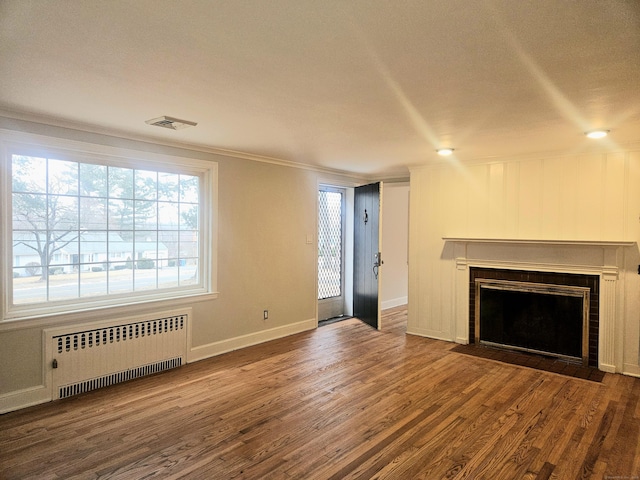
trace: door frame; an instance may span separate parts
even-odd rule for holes
[[[318,255],[319,208],[318,191],[323,186],[333,187],[345,190],[345,238],[344,251],[345,255],[344,262],[344,316],[352,316],[353,312],[353,251],[354,241],[353,226],[354,204],[354,188],[363,183],[357,182],[341,181],[331,178],[323,177],[318,179],[315,192],[315,212],[316,216],[315,249],[315,312],[316,324],[319,320],[318,298],[318,270],[317,253]]]
[[[341,230],[342,234],[341,243],[341,270],[340,274],[341,278],[341,292],[339,296],[322,299],[317,299],[318,305],[318,321],[345,315],[346,311],[347,286],[346,275],[347,270],[346,266],[347,252],[347,232],[348,228],[347,215],[347,188],[321,183],[318,188],[318,191],[333,192],[339,193],[342,197],[341,208]],[[318,221],[318,232],[319,230],[319,219]],[[319,233],[317,236],[319,244]],[[319,218],[319,210],[318,212],[318,220]]]

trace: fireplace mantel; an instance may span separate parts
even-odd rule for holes
[[[497,244],[512,244],[535,245],[579,246],[608,247],[629,247],[633,246],[637,243],[633,241],[604,241],[596,240],[592,241],[586,240],[564,240],[542,239],[524,239],[502,238],[487,238],[465,237],[441,237],[445,242],[468,243]]]

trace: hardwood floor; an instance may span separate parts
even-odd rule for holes
[[[631,479],[640,477],[640,379],[606,374],[602,384],[450,352],[455,344],[405,335],[406,309],[396,308],[385,312],[381,333],[354,319],[188,365],[172,371],[71,398],[0,416],[0,479],[149,478],[242,479],[470,479],[559,479],[590,478]]]

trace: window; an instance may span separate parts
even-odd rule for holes
[[[216,167],[215,163],[86,145],[79,152],[76,144],[61,149],[59,140],[47,142],[36,143],[5,143],[5,185],[10,186],[2,199],[10,221],[3,224],[4,256],[5,262],[4,276],[6,303],[4,318],[21,318],[44,312],[57,313],[91,307],[161,299],[213,292],[215,269],[212,260],[215,245],[213,231]]]

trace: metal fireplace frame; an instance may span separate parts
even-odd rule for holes
[[[507,280],[475,278],[475,343],[503,348],[555,357],[571,361],[581,361],[582,365],[587,366],[589,362],[589,320],[590,298],[591,293],[589,287],[528,282],[513,280]],[[496,343],[480,339],[481,332],[480,323],[480,310],[481,306],[480,293],[482,288],[510,291],[575,297],[583,299],[582,306],[582,337],[581,358],[561,354],[512,345]]]

